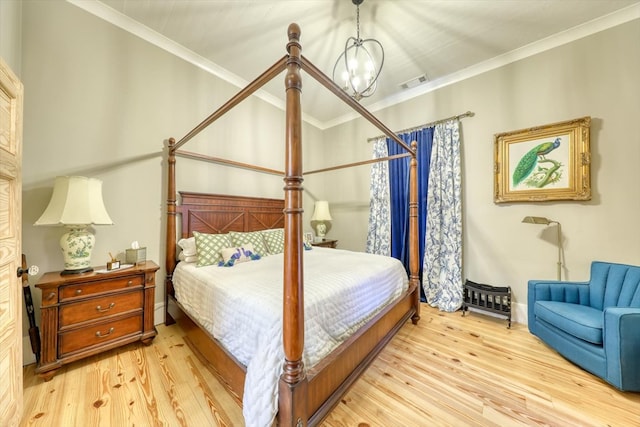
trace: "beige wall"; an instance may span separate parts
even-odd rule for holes
[[[0,55],[18,77],[21,77],[21,12],[22,14],[21,0],[2,0],[0,3]]]
[[[555,247],[551,230],[519,223],[524,215],[547,216],[562,222],[565,240],[567,278],[586,281],[591,259],[640,263],[640,230],[635,219],[640,208],[639,140],[631,125],[640,117],[639,100],[640,53],[633,42],[640,38],[640,21],[637,20],[439,90],[376,113],[391,129],[400,129],[470,110],[477,116],[463,120],[464,208],[464,276],[477,281],[513,286],[517,303],[526,305],[526,279],[555,277]],[[29,261],[47,271],[63,268],[57,241],[63,229],[31,226],[47,205],[55,175],[78,174],[103,178],[105,204],[116,225],[96,228],[95,264],[106,262],[107,252],[121,252],[135,239],[147,247],[147,256],[163,266],[165,189],[162,145],[169,136],[179,138],[239,89],[65,2],[23,1],[21,34],[13,34],[22,44],[20,64],[25,90],[23,247]],[[493,134],[583,116],[592,115],[593,201],[498,205],[493,204]],[[283,111],[252,97],[204,135],[186,146],[191,150],[281,170],[283,166]],[[310,229],[309,220],[315,199],[329,199],[334,219],[328,236],[340,240],[340,248],[364,250],[368,218],[369,166],[309,176],[305,180],[305,229]],[[366,139],[381,133],[368,124],[358,120],[322,132],[311,126],[304,126],[306,167],[322,167],[370,158],[371,148]],[[283,186],[281,178],[181,160],[188,172],[178,173],[178,189],[279,197]],[[163,268],[158,276],[157,304],[163,302]],[[33,293],[39,306],[39,292]]]
[[[42,272],[63,269],[63,263],[58,241],[64,232],[62,228],[32,226],[48,204],[55,175],[83,175],[102,179],[105,205],[115,225],[95,227],[96,243],[92,258],[94,265],[106,264],[108,253],[122,253],[134,239],[147,248],[147,257],[164,267],[164,255],[166,190],[163,146],[170,136],[179,139],[239,90],[235,87],[180,59],[66,2],[23,1],[23,81],[25,85],[23,187],[23,248],[30,264],[37,264]],[[206,133],[185,146],[188,150],[280,170],[284,170],[284,116],[282,111],[256,98],[249,98]],[[279,177],[178,159],[177,186],[179,190],[272,197],[282,197],[283,180]],[[156,304],[164,302],[164,268],[157,275]],[[304,132],[308,140],[321,139],[321,132],[305,125]],[[40,305],[40,292],[34,291],[35,307]],[[156,322],[163,321],[156,310]]]
[[[561,221],[566,260],[563,277],[573,280],[588,280],[590,261],[595,260],[640,264],[640,226],[637,219],[640,208],[640,138],[634,127],[640,116],[640,51],[640,20],[635,20],[436,91],[375,114],[392,129],[401,129],[472,110],[476,117],[462,119],[463,154],[464,276],[472,280],[491,284],[512,286],[520,320],[526,303],[527,280],[533,278],[552,279],[556,277],[556,228],[522,224],[521,219],[528,215],[543,216]],[[576,118],[592,116],[591,134],[593,199],[587,202],[567,201],[558,202],[493,204],[493,134]],[[358,250],[365,249],[369,166],[326,176],[324,197],[332,203],[334,219],[331,237],[340,239],[342,247]],[[369,158],[371,149],[365,139],[381,133],[359,119],[324,132],[327,151],[336,153],[346,140],[353,142],[360,160]]]

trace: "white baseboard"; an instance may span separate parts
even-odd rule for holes
[[[161,324],[165,322],[165,306],[164,302],[159,302],[161,303],[156,303],[154,307],[154,324],[157,325]]]
[[[511,303],[512,315],[512,321],[523,324],[528,326],[528,308],[527,304],[517,303]]]
[[[512,323],[520,323],[526,325],[528,324],[527,311],[527,304],[513,303],[512,301],[511,308],[511,319]],[[498,318],[505,318],[502,315],[495,313],[484,311],[480,309],[472,307],[468,307],[468,311],[476,312],[485,315]]]

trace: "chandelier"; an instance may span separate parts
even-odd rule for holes
[[[338,58],[334,66],[333,73],[333,81],[357,101],[370,96],[374,94],[377,88],[377,81],[381,71],[384,61],[384,50],[380,42],[371,38],[362,40],[360,37],[360,23],[359,6],[365,0],[351,0],[356,7],[356,37],[349,37],[346,42],[344,50]],[[376,60],[380,63],[376,66]]]

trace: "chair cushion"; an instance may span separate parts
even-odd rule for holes
[[[598,345],[603,345],[603,311],[583,305],[553,301],[536,301],[534,311],[536,317],[554,326],[575,337],[592,343]]]

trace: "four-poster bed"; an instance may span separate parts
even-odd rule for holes
[[[246,232],[284,228],[284,247],[282,266],[282,348],[284,357],[277,395],[278,424],[288,426],[317,425],[400,328],[410,319],[416,324],[419,319],[419,300],[417,215],[416,146],[409,147],[375,117],[345,93],[304,57],[300,53],[300,30],[297,24],[291,24],[288,29],[287,54],[260,76],[201,123],[178,142],[170,138],[168,149],[168,171],[166,287],[167,324],[178,320],[185,331],[187,340],[209,363],[222,382],[239,398],[244,394],[247,369],[177,300],[173,279],[177,263],[177,214],[181,215],[181,238],[187,238],[195,232],[216,234],[229,231]],[[407,286],[389,303],[380,308],[357,330],[311,368],[304,366],[303,355],[305,344],[304,256],[302,214],[302,184],[303,178],[301,128],[301,68],[405,149],[410,157],[410,272]],[[177,206],[176,177],[176,157],[180,156],[227,164],[235,163],[178,150],[181,146],[285,69],[286,102],[285,169],[283,173],[263,168],[251,168],[260,172],[284,175],[284,200],[246,197],[221,196],[181,192],[181,203]]]

